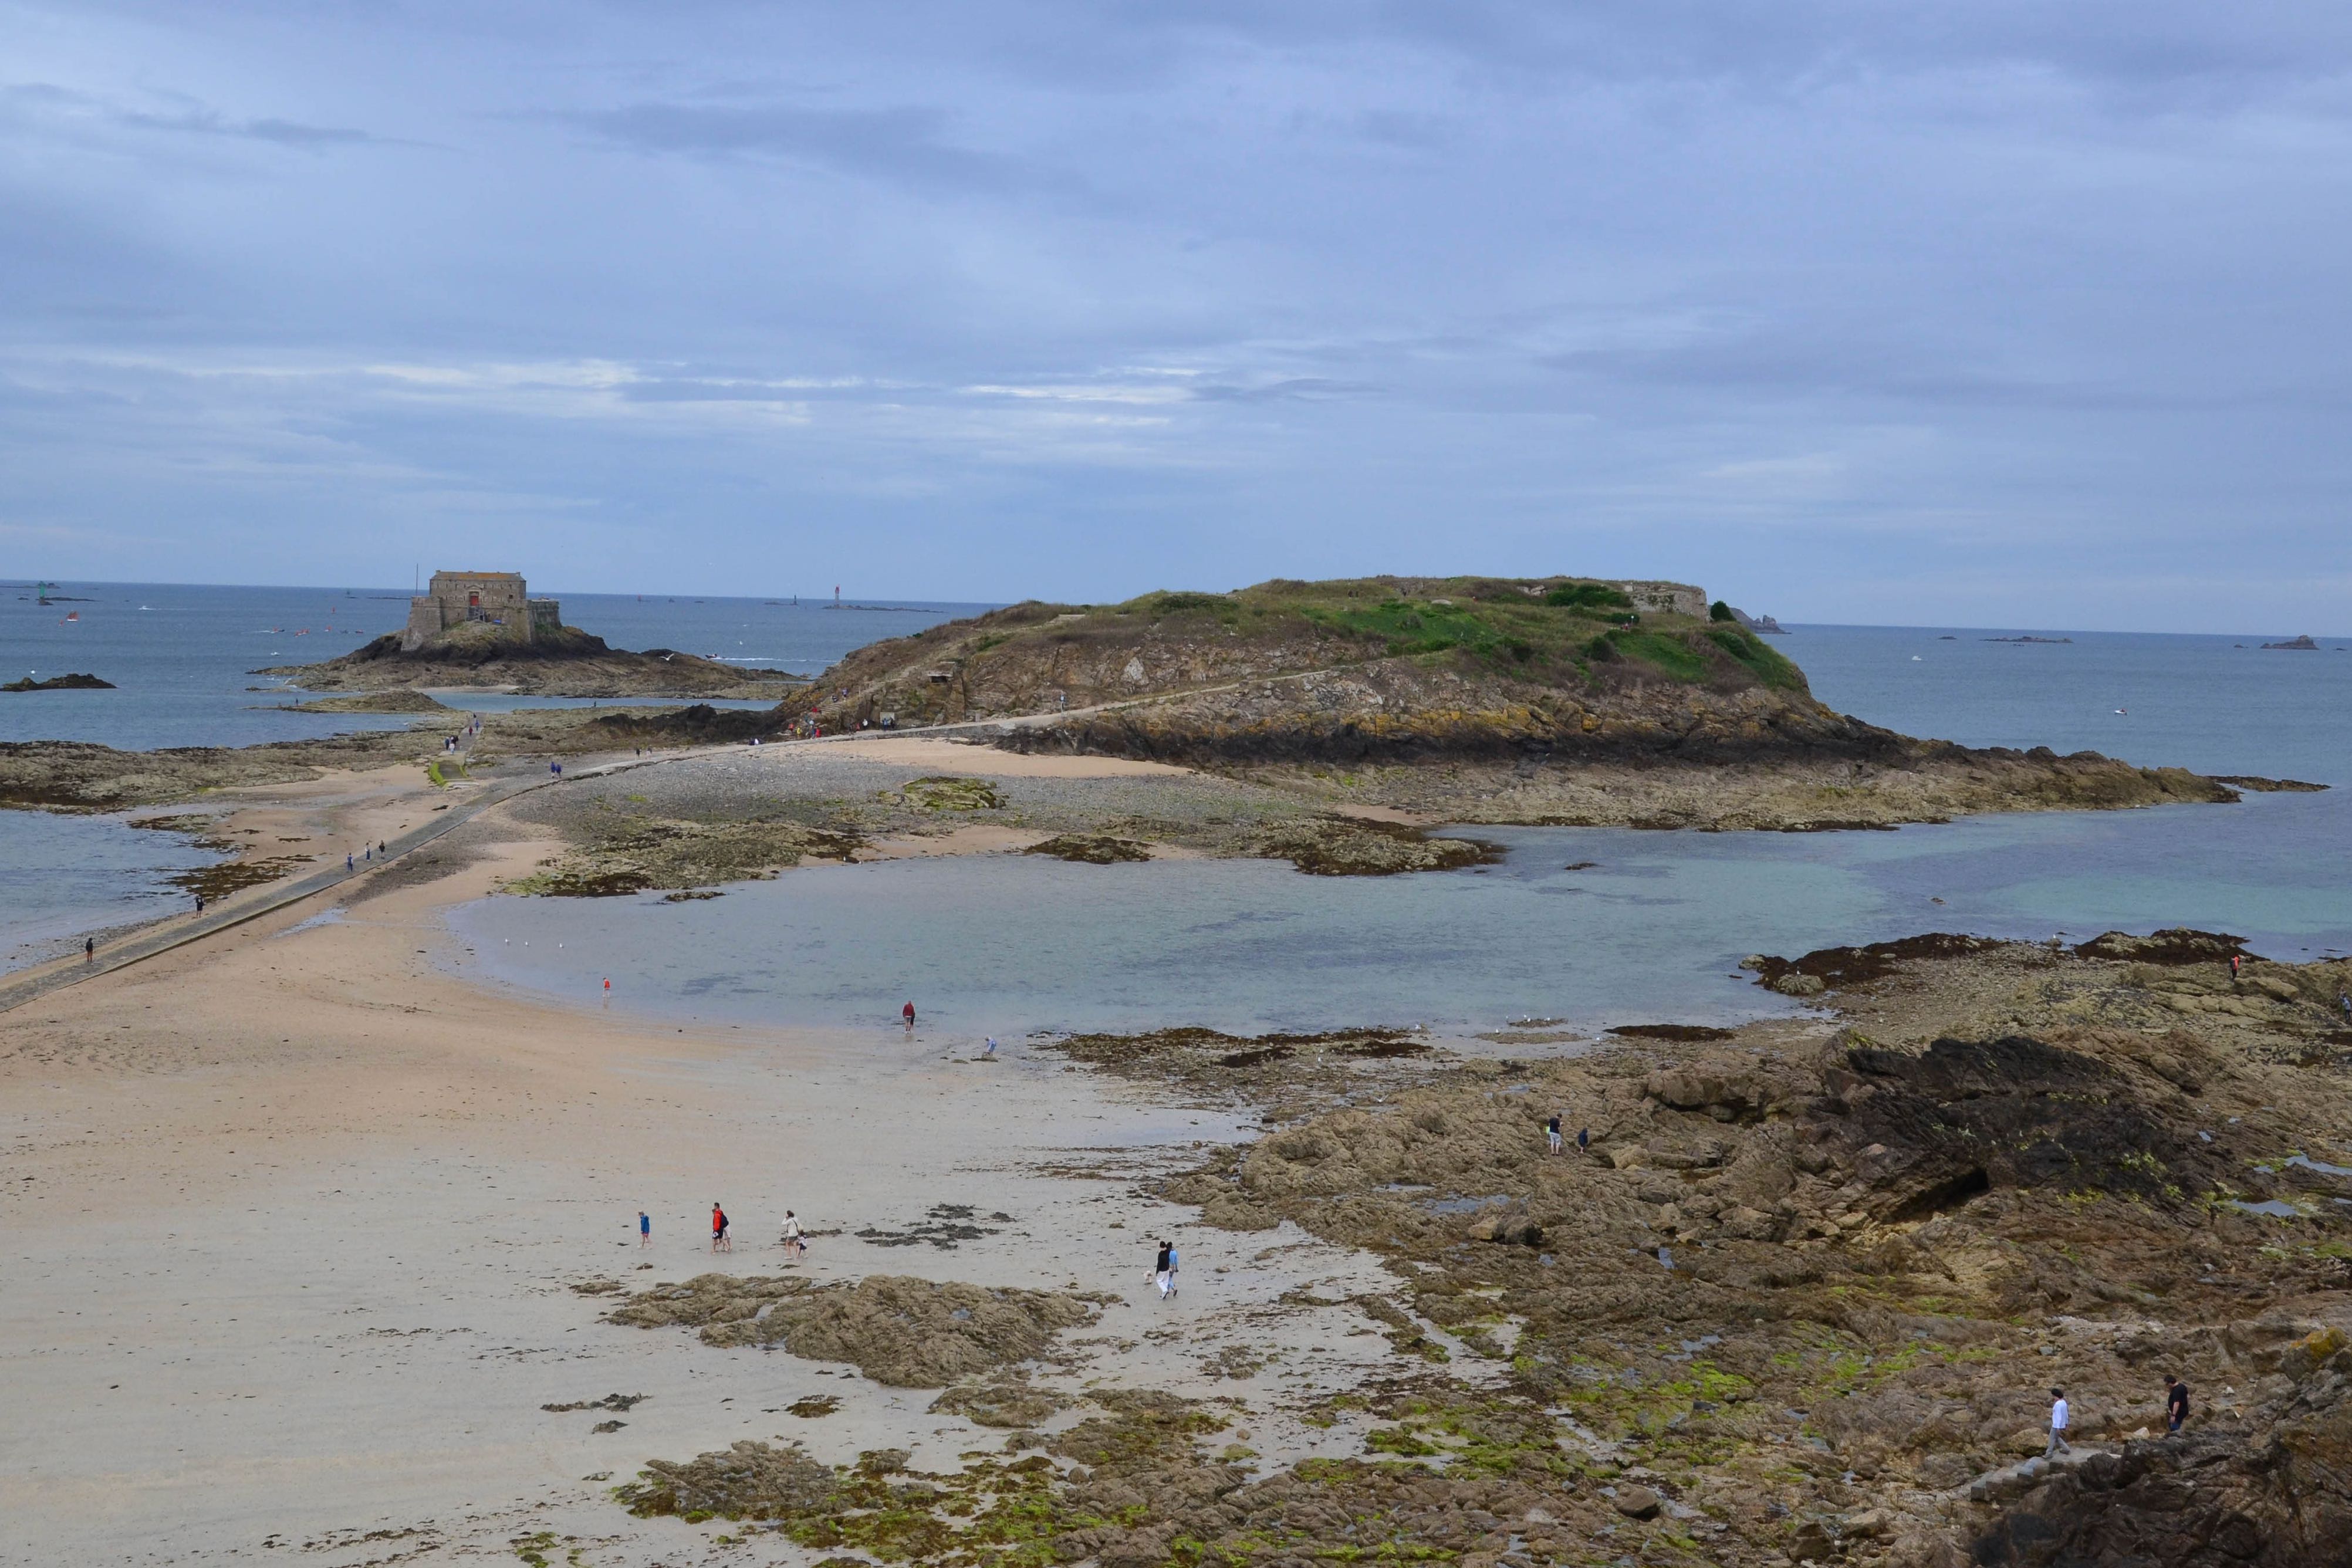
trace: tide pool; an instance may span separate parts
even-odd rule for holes
[[[194,847],[184,835],[128,826],[122,818],[0,810],[0,973],[44,961],[78,945],[82,934],[148,920],[189,905],[186,894],[164,879],[171,872],[214,864],[220,856]]]

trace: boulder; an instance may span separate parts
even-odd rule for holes
[[[1656,1518],[1663,1510],[1663,1501],[1658,1493],[1646,1486],[1633,1485],[1618,1487],[1612,1503],[1617,1512],[1629,1518],[1646,1521]]]

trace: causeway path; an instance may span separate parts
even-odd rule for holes
[[[591,766],[573,773],[484,781],[482,789],[434,813],[431,819],[388,841],[389,850],[348,870],[331,864],[216,901],[204,913],[168,918],[100,948],[93,959],[77,955],[52,961],[0,982],[0,1013],[5,1013],[62,987],[118,970],[257,919],[319,893],[374,874],[488,810],[534,791],[580,778],[601,776],[669,761],[690,753],[665,753]]]

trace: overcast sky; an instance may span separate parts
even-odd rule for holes
[[[2346,513],[2352,449],[2352,10],[2326,4],[1619,0],[1563,4],[880,4],[0,3],[0,574],[89,579],[405,584],[415,564],[518,568],[549,589],[1069,599],[1381,571],[1667,576],[1797,620],[2282,632],[2352,630]]]

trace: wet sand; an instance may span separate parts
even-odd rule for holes
[[[1003,1436],[927,1410],[930,1391],[882,1389],[845,1368],[599,1322],[608,1301],[572,1286],[782,1270],[773,1237],[788,1205],[819,1235],[805,1267],[824,1279],[884,1274],[1120,1292],[1086,1342],[1087,1376],[1240,1396],[1338,1384],[1386,1352],[1339,1308],[1255,1319],[1301,1281],[1374,1279],[1375,1262],[1291,1231],[1244,1237],[1174,1227],[1192,1212],[1133,1194],[1134,1181],[1244,1131],[1230,1115],[1171,1107],[1008,1041],[999,1062],[974,1061],[980,1042],[902,1031],[695,1026],[536,1005],[468,982],[436,911],[536,865],[548,846],[494,813],[461,832],[466,853],[447,874],[325,894],[152,961],[43,997],[5,1018],[0,1079],[8,1151],[0,1192],[9,1263],[0,1325],[10,1398],[0,1416],[0,1562],[32,1563],[226,1561],[278,1543],[330,1565],[488,1550],[543,1529],[581,1541],[595,1563],[688,1561],[723,1525],[632,1520],[604,1494],[645,1461],[782,1434],[829,1460],[896,1446],[933,1465]],[[854,1230],[903,1231],[940,1204],[972,1205],[987,1235],[950,1247],[869,1246]],[[1163,1309],[1144,1280],[1152,1237],[1173,1230],[1186,1249],[1186,1296]],[[1360,1433],[1275,1425],[1255,1444],[1268,1460],[1360,1446]],[[1219,1382],[1198,1370],[1222,1346],[1244,1342],[1280,1352],[1254,1380]],[[737,1250],[712,1258],[706,1219],[715,1198],[736,1221]],[[648,1396],[624,1414],[541,1410],[616,1393]],[[782,1407],[826,1392],[845,1398],[838,1415],[805,1421]],[[358,792],[371,824],[413,804]],[[635,1217],[652,1213],[656,1245],[639,1251]],[[312,823],[289,801],[289,833]]]

